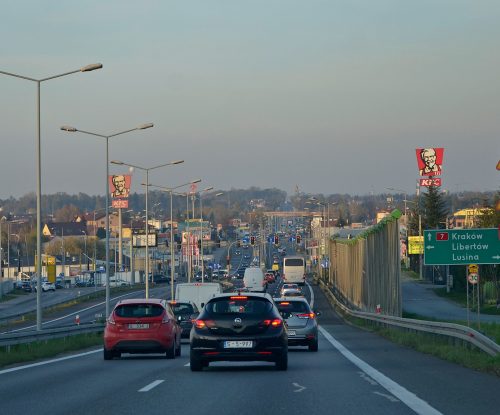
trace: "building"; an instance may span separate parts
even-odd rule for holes
[[[453,214],[453,220],[452,227],[461,229],[465,228],[474,228],[478,227],[479,218],[483,215],[487,213],[493,213],[493,209],[487,208],[470,208],[464,209],[458,211]]]

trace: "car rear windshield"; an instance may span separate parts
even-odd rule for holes
[[[175,314],[193,314],[195,313],[194,309],[192,305],[188,303],[177,303],[175,304],[171,304],[172,309]]]
[[[157,317],[162,315],[164,309],[161,305],[155,304],[124,304],[116,308],[115,313],[118,317],[129,317],[134,318],[153,317]]]
[[[236,296],[234,297],[222,298],[210,301],[205,307],[208,313],[215,316],[234,315],[259,316],[267,314],[272,310],[273,306],[271,302],[263,298],[259,298],[242,296]]]
[[[277,303],[277,306],[280,312],[286,311],[287,312],[301,313],[302,312],[310,312],[309,307],[305,302],[301,301],[283,301]]]
[[[289,259],[285,259],[285,266],[303,266],[304,264],[304,262],[302,258],[287,258]]]

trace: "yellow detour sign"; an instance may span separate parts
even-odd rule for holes
[[[468,266],[468,274],[478,274],[479,270],[479,266],[476,264],[471,264],[469,265]]]
[[[424,252],[424,237],[422,236],[409,236],[408,239],[408,254],[423,254]]]
[[[274,271],[278,271],[279,269],[279,265],[277,264],[273,264],[272,266],[272,270]]]
[[[47,277],[49,282],[55,283],[56,279],[56,258],[53,256],[46,256]]]

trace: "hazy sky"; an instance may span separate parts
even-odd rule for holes
[[[221,189],[257,187],[276,187],[292,193],[296,185],[305,193],[387,193],[386,186],[414,192],[418,172],[415,154],[416,147],[444,147],[443,188],[451,190],[498,190],[500,173],[494,169],[500,157],[500,1],[492,0],[258,0],[94,1],[2,0],[0,18],[0,70],[40,79],[101,61],[105,68],[94,72],[80,73],[42,83],[42,192],[105,194],[105,141],[88,135],[59,131],[62,124],[102,134],[113,134],[152,121],[155,128],[130,133],[110,139],[110,158],[148,167],[183,158],[186,164],[150,172],[150,183],[171,187],[201,176],[203,185]],[[36,83],[0,75],[0,197],[19,196],[35,190]],[[135,171],[132,191],[142,191],[143,172]],[[112,166],[111,173],[126,170]]]

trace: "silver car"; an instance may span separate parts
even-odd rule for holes
[[[321,313],[312,311],[306,299],[302,297],[282,297],[273,299],[280,313],[286,322],[288,329],[288,346],[308,346],[309,350],[314,352],[318,351],[318,326],[316,318]]]

